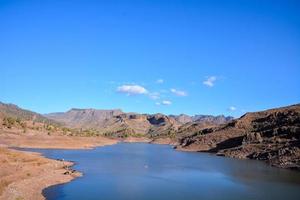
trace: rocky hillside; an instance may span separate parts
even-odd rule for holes
[[[195,125],[186,130],[182,130],[181,136],[177,148],[192,151],[200,151],[213,152],[219,155],[241,158],[247,158],[267,161],[271,164],[279,167],[300,169],[300,104],[292,105],[292,106],[268,110],[260,112],[248,113],[240,118],[223,125],[216,126],[212,126],[208,128],[202,128]]]
[[[40,114],[21,108],[13,104],[6,104],[0,102],[0,133],[6,132],[13,133],[31,134],[36,133],[47,135],[54,134],[64,134],[70,130],[62,126],[62,124],[51,119],[49,119]]]

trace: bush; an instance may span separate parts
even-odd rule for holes
[[[11,117],[5,117],[3,120],[3,126],[6,126],[8,128],[12,128],[12,126],[14,126],[16,122],[16,119]]]

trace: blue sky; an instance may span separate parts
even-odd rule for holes
[[[193,114],[221,114],[239,116],[245,112],[254,111],[293,104],[300,103],[300,1],[255,0],[223,1],[209,0],[205,1],[179,0],[166,1],[162,0],[120,0],[94,1],[86,0],[54,1],[27,1],[0,0],[0,68],[1,72],[0,101],[13,103],[25,108],[44,113],[69,110],[71,107],[108,109],[115,108],[142,113]]]

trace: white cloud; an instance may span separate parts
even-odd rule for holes
[[[159,79],[155,82],[158,84],[160,84],[164,83],[164,80],[163,79]]]
[[[187,96],[187,92],[174,89],[169,90],[174,94],[178,96]]]
[[[156,102],[155,105],[160,106],[162,104],[160,102]]]
[[[209,87],[213,87],[215,83],[214,83],[217,79],[217,77],[215,76],[212,76],[208,77],[204,82],[203,80],[203,84]]]
[[[124,93],[128,95],[133,95],[144,94],[148,94],[148,91],[143,87],[139,85],[122,85],[117,88],[117,92]]]
[[[149,95],[148,95],[151,99],[156,100],[160,99],[160,93],[156,92],[152,92],[154,93],[149,93]]]
[[[231,106],[227,109],[230,111],[232,111],[232,112],[237,110],[237,108],[233,106]]]
[[[168,100],[164,100],[164,102],[163,100],[161,104],[164,105],[171,105],[172,103],[172,102]]]

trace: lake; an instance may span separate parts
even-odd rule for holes
[[[30,151],[39,152],[49,158],[70,160],[76,163],[73,168],[83,173],[83,176],[65,184],[57,185],[47,188],[43,191],[43,195],[49,200],[102,200],[207,200],[227,200],[270,199],[274,200],[279,199],[300,200],[300,173],[295,171],[280,169],[268,166],[263,162],[248,160],[241,160],[215,156],[207,153],[185,152],[176,151],[171,146],[141,143],[120,143],[115,145],[86,150],[61,150],[39,149],[29,149]]]

